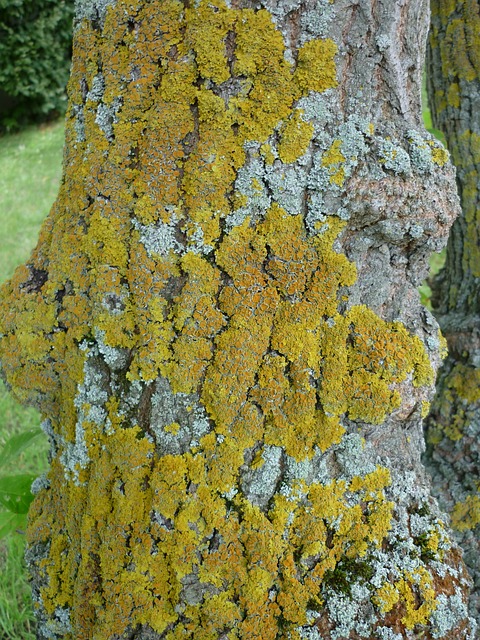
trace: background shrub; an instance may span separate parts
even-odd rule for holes
[[[0,0],[0,131],[7,131],[15,129],[28,122],[43,120],[60,115],[65,110],[66,104],[65,86],[68,79],[71,54],[72,24],[74,0]]]

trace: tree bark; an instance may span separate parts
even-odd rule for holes
[[[432,4],[432,28],[429,51],[429,97],[435,126],[443,131],[457,171],[458,188],[461,199],[462,213],[453,225],[447,248],[446,265],[433,284],[435,313],[448,344],[449,354],[439,376],[438,391],[427,425],[427,461],[433,477],[434,490],[445,510],[450,513],[456,537],[465,551],[465,559],[474,580],[470,609],[478,616],[480,609],[480,525],[480,444],[480,254],[479,250],[480,202],[479,178],[480,174],[480,57],[479,49],[480,15],[478,1],[460,0],[452,2],[434,0]]]
[[[416,288],[426,273],[429,253],[441,247],[458,206],[453,172],[444,149],[423,130],[420,109],[421,70],[428,22],[426,1],[202,0],[79,0],[77,6],[63,183],[32,257],[1,290],[0,354],[4,375],[17,397],[41,407],[52,449],[51,471],[41,483],[30,514],[27,553],[41,638],[88,640],[208,640],[473,638],[474,624],[467,612],[469,577],[430,490],[420,457],[423,448],[422,419],[432,395],[440,343],[437,323],[420,305]]]

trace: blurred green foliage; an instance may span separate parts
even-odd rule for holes
[[[65,88],[69,74],[71,51],[73,11],[74,0],[0,0],[0,132],[13,131],[28,122],[39,121],[63,113],[66,107],[66,95]]]

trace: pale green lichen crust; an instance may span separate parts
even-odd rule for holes
[[[356,422],[379,427],[401,404],[401,384],[414,391],[432,383],[433,372],[422,342],[400,322],[386,322],[363,304],[346,304],[357,268],[333,246],[346,223],[337,216],[308,222],[295,199],[265,186],[252,167],[299,166],[312,154],[308,100],[336,86],[335,42],[313,37],[300,44],[294,65],[285,54],[284,40],[267,10],[232,9],[222,0],[199,1],[189,8],[177,0],[145,1],[102,2],[103,32],[87,16],[77,25],[70,91],[64,181],[31,260],[1,290],[0,352],[5,376],[20,400],[36,403],[48,419],[43,425],[52,442],[52,466],[30,512],[28,560],[35,577],[34,599],[43,639],[96,640],[125,637],[143,627],[165,640],[286,640],[357,637],[388,638],[469,637],[465,616],[451,614],[449,601],[460,611],[467,582],[442,522],[411,474],[393,473],[356,431]],[[334,140],[315,162],[324,179],[339,189],[355,160],[344,144]],[[373,134],[367,124],[362,131],[346,126],[357,141]],[[393,152],[383,163],[386,170],[398,171]]]

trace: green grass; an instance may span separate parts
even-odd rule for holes
[[[0,592],[0,639],[5,640],[35,640],[35,624],[32,612],[32,606],[29,587],[27,583],[23,557],[24,551],[24,540],[10,535],[3,545],[0,561],[2,581],[2,588]]]
[[[40,226],[55,199],[61,175],[61,165],[64,134],[63,123],[58,122],[47,126],[30,128],[20,133],[0,138],[0,237],[2,241],[0,248],[0,283],[11,276],[16,266],[24,262],[28,257],[35,244]],[[35,640],[34,623],[30,593],[23,560],[24,546],[24,536],[19,532],[0,541],[0,640]],[[21,407],[0,382],[0,448],[12,435],[39,425],[40,416],[34,409]],[[8,465],[0,470],[1,474],[18,473],[40,473],[47,468],[46,450],[47,446],[46,438],[42,438]]]
[[[30,128],[18,134],[0,137],[0,236],[2,240],[0,252],[0,278],[2,282],[13,273],[14,268],[28,257],[35,243],[40,225],[47,214],[56,196],[60,179],[61,159],[64,135],[63,123],[59,122],[37,128]]]
[[[25,543],[23,532],[15,532],[0,541],[0,639],[5,640],[34,640],[35,636],[33,631],[35,626],[30,593],[23,557]],[[40,419],[39,414],[33,409],[26,409],[17,404],[1,384],[0,389],[0,439],[1,445],[12,435],[25,429],[38,426]],[[39,473],[47,468],[47,461],[46,457],[47,447],[46,437],[41,439],[36,445],[27,450],[5,468],[1,469],[2,474],[17,473]]]

